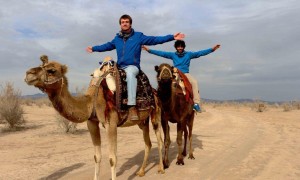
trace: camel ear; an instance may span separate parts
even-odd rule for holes
[[[62,65],[61,68],[61,70],[62,74],[63,74],[67,73],[68,67],[66,65]]]
[[[46,55],[42,55],[40,58],[40,60],[44,63],[41,65],[44,65],[48,63],[48,56]]]
[[[155,69],[155,71],[158,72],[159,68],[156,64]]]

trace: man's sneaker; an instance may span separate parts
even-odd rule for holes
[[[139,120],[139,119],[136,108],[135,107],[131,107],[130,109],[129,107],[129,112],[128,116],[130,120],[134,121]]]
[[[202,112],[200,107],[198,103],[195,103],[193,107],[193,111],[194,110],[197,112],[201,113]]]

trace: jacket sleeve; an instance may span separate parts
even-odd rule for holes
[[[151,54],[152,54],[162,57],[169,59],[173,59],[173,54],[175,53],[171,52],[168,52],[155,50],[149,49],[148,53],[149,52]]]
[[[95,46],[92,47],[93,52],[98,51],[96,52],[101,52],[108,51],[112,50],[116,48],[115,45],[114,40],[110,41],[112,42],[108,42],[106,43],[101,45]]]
[[[203,50],[202,50],[195,52],[190,52],[191,55],[190,56],[191,59],[201,57],[199,56],[204,56],[213,52],[213,49],[211,48]]]
[[[141,34],[141,45],[153,45],[160,44],[174,40],[174,35],[158,36],[147,36],[143,34]]]

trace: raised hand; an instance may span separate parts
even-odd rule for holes
[[[212,48],[213,50],[214,51],[218,49],[219,47],[220,49],[220,45],[218,44],[216,45]]]
[[[142,44],[142,49],[148,51],[149,51],[149,48],[147,46],[143,45]]]
[[[174,39],[177,40],[183,40],[185,38],[185,34],[183,34],[179,32],[174,34]]]
[[[93,51],[91,46],[88,46],[86,49],[86,50],[88,53],[92,53]]]

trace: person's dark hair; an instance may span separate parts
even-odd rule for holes
[[[129,19],[131,25],[132,23],[132,19],[129,15],[125,14],[121,16],[119,20],[119,24],[121,24],[121,19]]]
[[[184,41],[182,40],[177,40],[176,42],[175,40],[174,47],[176,48],[180,46],[181,47],[185,48],[186,46]]]

